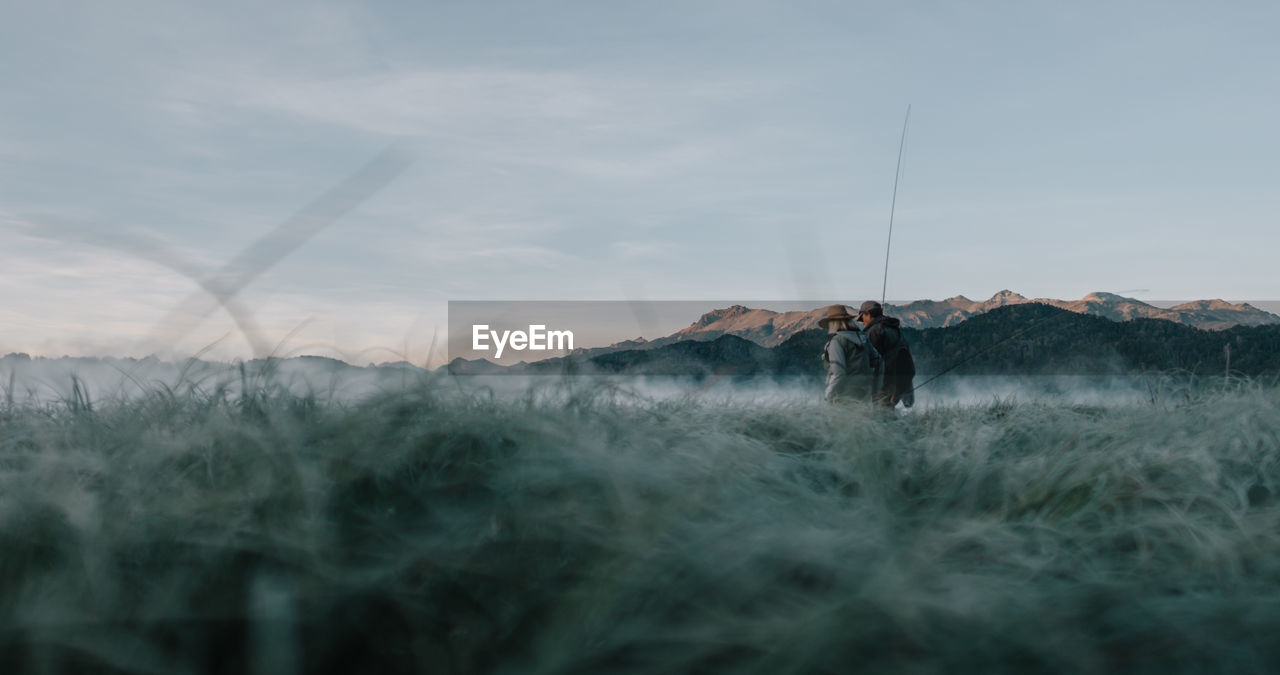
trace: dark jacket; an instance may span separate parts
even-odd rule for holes
[[[866,328],[867,338],[880,354],[884,362],[882,384],[880,388],[880,401],[887,405],[893,405],[902,400],[908,408],[914,403],[912,383],[915,373],[915,366],[906,341],[902,334],[900,320],[894,317],[882,316],[874,318]]]

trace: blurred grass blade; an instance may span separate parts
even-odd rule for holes
[[[186,336],[220,304],[231,310],[234,297],[250,283],[304,243],[373,196],[401,174],[412,164],[413,158],[402,141],[389,146],[361,168],[275,228],[251,244],[222,267],[200,282],[202,292],[191,295],[166,315],[150,332],[144,343],[150,345],[166,343],[173,345]],[[245,332],[258,358],[266,355],[264,343],[257,335]]]

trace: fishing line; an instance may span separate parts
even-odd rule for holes
[[[891,204],[891,210],[889,222],[889,231],[886,249],[881,305],[884,305],[887,286],[887,275],[889,264],[889,258],[897,193],[902,171],[902,162],[908,128],[911,107],[909,103],[907,109],[900,141],[899,153],[895,173],[895,179]]]
[[[934,375],[920,384],[912,386],[912,391],[916,391],[945,374],[983,354],[988,352],[1006,342],[1028,332],[1041,324],[1072,315],[1074,313],[1064,310],[1063,313],[1052,316],[1042,317],[1024,328],[966,357]]]

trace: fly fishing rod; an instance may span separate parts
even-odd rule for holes
[[[895,177],[889,222],[889,228],[884,268],[884,275],[882,285],[882,291],[881,306],[885,301],[887,286],[887,277],[894,218],[896,207],[896,200],[902,167],[902,162],[907,134],[911,107],[909,103],[905,117],[901,137]]]

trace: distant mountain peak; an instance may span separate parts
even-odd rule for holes
[[[1082,302],[1102,302],[1111,303],[1124,302],[1135,303],[1144,305],[1148,304],[1135,299],[1122,296],[1108,292],[1099,291],[1092,292],[1082,298]]]
[[[1017,301],[1024,301],[1028,298],[1008,289],[1003,289],[992,296],[990,300]]]
[[[1181,322],[1203,328],[1214,329],[1228,328],[1233,325],[1263,325],[1280,323],[1280,316],[1245,303],[1234,304],[1221,299],[1191,301],[1168,309],[1171,314],[1180,317]]]
[[[1246,303],[1234,304],[1221,299],[1213,299],[1209,300],[1199,300],[1185,303],[1172,307],[1173,310],[1205,310],[1256,309]]]
[[[689,327],[702,327],[729,318],[733,318],[754,311],[749,308],[739,304],[735,304],[727,308],[713,310],[704,314],[695,322]]]

